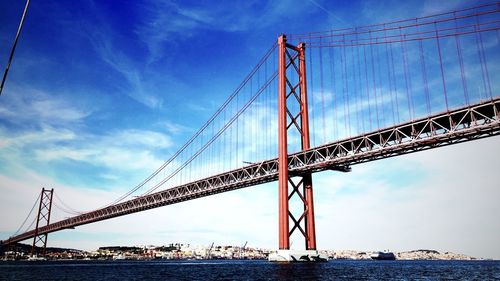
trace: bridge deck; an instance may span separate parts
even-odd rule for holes
[[[395,156],[500,134],[500,97],[488,101],[404,123],[358,136],[338,141],[289,155],[289,161],[290,173],[298,175],[305,172],[316,172],[330,169],[335,170],[345,170],[351,165]],[[39,235],[57,231],[159,207],[206,196],[278,180],[278,159],[271,159],[190,183],[171,188],[66,219],[50,224],[39,229]],[[35,229],[2,241],[2,244],[8,244],[28,239],[34,237]]]

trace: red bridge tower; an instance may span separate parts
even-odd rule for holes
[[[278,59],[278,126],[279,142],[278,146],[279,172],[279,248],[277,255],[269,258],[273,261],[291,261],[307,255],[310,260],[317,259],[314,211],[312,177],[311,173],[291,174],[288,168],[288,136],[299,136],[301,140],[301,150],[308,150],[310,146],[306,77],[305,44],[301,43],[295,46],[288,44],[285,35],[281,35],[278,40],[278,48],[279,52]],[[290,237],[295,231],[300,231],[305,241],[305,251],[290,251]],[[304,207],[299,210],[291,210],[290,201],[297,196],[299,204]],[[287,188],[290,184],[292,191]]]

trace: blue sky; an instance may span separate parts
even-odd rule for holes
[[[90,210],[108,203],[133,187],[170,157],[217,109],[239,84],[282,33],[292,34],[389,21],[451,10],[481,2],[461,1],[325,1],[165,1],[32,1],[6,84],[0,100],[0,192],[0,234],[5,238],[15,231],[30,208],[41,187],[53,187],[66,203],[78,210]],[[359,166],[350,174],[327,173],[315,175],[318,216],[318,237],[320,248],[394,249],[433,248],[499,258],[499,239],[489,234],[500,232],[500,225],[494,217],[500,209],[489,199],[499,195],[492,177],[498,164],[499,137]],[[113,244],[163,244],[173,242],[208,244],[212,242],[242,244],[247,240],[255,246],[275,247],[277,243],[277,185],[270,184],[175,205],[54,234],[48,238],[51,245],[90,248]],[[24,4],[3,1],[0,5],[0,69],[4,70]],[[477,174],[474,193],[452,166],[463,154],[474,160],[485,159],[486,166],[473,165],[465,171]],[[384,236],[384,226],[397,234],[393,240]],[[472,206],[473,210],[460,209],[463,203]],[[471,235],[461,235],[463,228],[472,231]],[[389,207],[394,205],[399,215],[394,215]],[[67,214],[55,214],[53,218],[64,218]],[[412,219],[421,215],[428,220]],[[418,225],[407,223],[416,220]]]

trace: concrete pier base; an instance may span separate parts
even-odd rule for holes
[[[329,259],[327,256],[319,254],[317,250],[277,250],[277,252],[269,254],[269,261],[272,262],[325,262]]]

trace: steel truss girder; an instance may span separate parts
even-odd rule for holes
[[[415,152],[492,136],[500,135],[500,96],[491,100],[441,113],[361,135],[327,144],[304,151],[288,155],[289,172],[293,175],[318,172],[326,170],[342,170],[352,165]],[[171,188],[66,219],[39,228],[37,234],[32,230],[5,240],[1,244],[8,244],[32,238],[36,235],[42,235],[61,230],[159,207],[255,185],[278,180],[278,159],[271,159],[183,185]]]

